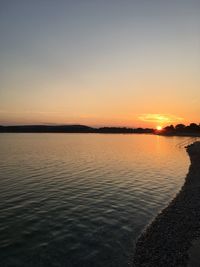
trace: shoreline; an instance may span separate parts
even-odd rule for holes
[[[191,162],[188,173],[185,179],[185,182],[177,195],[169,204],[165,209],[161,211],[153,221],[140,236],[136,243],[136,245],[133,260],[133,266],[137,267],[141,266],[150,267],[159,267],[193,266],[188,264],[193,260],[192,255],[190,252],[195,241],[199,239],[200,235],[200,142],[196,142],[186,148]]]
[[[16,125],[4,126],[0,125],[0,133],[84,133],[107,134],[150,134],[154,135],[170,137],[173,136],[194,137],[200,137],[200,127],[196,123],[196,128],[192,128],[189,126],[185,126],[186,130],[180,130],[182,131],[176,130],[165,130],[165,128],[162,130],[158,130],[151,128],[141,128],[119,127],[99,127],[97,128],[85,125],[44,125],[40,124],[42,125]]]
[[[0,131],[0,134],[91,134],[108,135],[150,135],[168,137],[183,137],[196,138],[200,138],[200,134],[175,134],[171,135],[163,134],[147,133],[143,132],[116,132],[95,132],[76,132],[70,131],[72,132],[62,131],[40,131],[42,132],[36,131],[32,131],[28,132],[24,131],[12,132],[7,131],[3,132]]]

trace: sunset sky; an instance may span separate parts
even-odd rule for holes
[[[112,126],[149,127],[180,123],[200,122],[200,0],[194,0],[88,0],[0,0],[0,125],[21,124],[84,124],[92,126]]]

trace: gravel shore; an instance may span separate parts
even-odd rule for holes
[[[199,240],[200,236],[200,142],[196,142],[186,148],[190,158],[191,164],[184,184],[181,190],[172,201],[167,208],[164,209],[146,229],[139,238],[136,245],[133,261],[133,266],[140,266],[165,267],[192,266],[190,262],[194,262],[190,252],[195,240]]]

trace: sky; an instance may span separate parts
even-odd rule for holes
[[[0,125],[27,124],[83,124],[93,126],[104,126],[153,127],[181,123],[200,122],[200,0],[69,0],[0,0]]]

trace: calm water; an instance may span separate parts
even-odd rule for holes
[[[104,267],[122,267],[129,266],[133,252],[134,243],[140,232],[180,189],[188,170],[189,160],[184,149],[178,148],[177,144],[184,141],[184,138],[176,137],[165,137],[142,135],[106,135],[84,134],[0,134],[0,266],[35,266]]]

